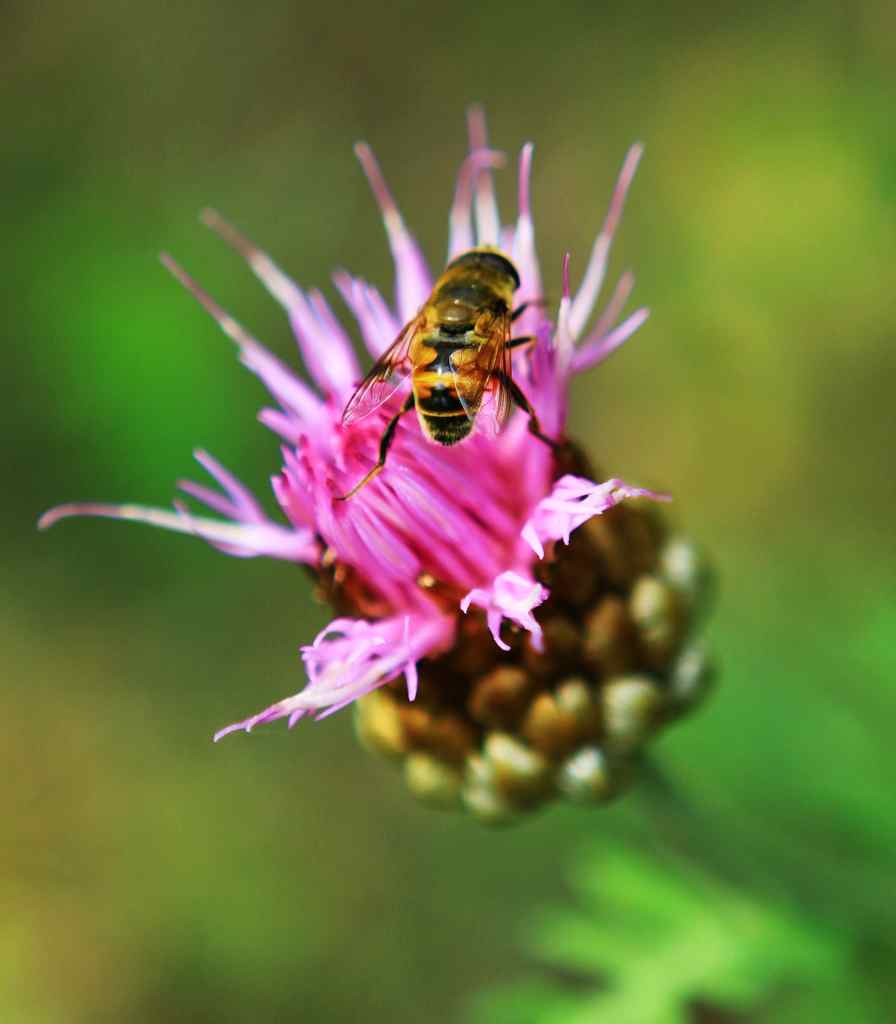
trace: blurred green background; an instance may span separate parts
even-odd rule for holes
[[[679,848],[758,901],[773,899],[848,940],[864,1009],[846,997],[839,1020],[887,1020],[896,819],[892,749],[894,644],[892,395],[896,361],[896,136],[891,129],[896,60],[896,8],[885,0],[743,5],[393,5],[202,2],[173,5],[56,2],[3,4],[0,165],[6,319],[2,395],[2,512],[0,954],[0,1021],[458,1021],[476,991],[530,972],[517,940],[532,907],[566,899],[565,868],[583,846],[624,843],[641,853]],[[155,261],[169,249],[235,314],[284,358],[294,352],[286,321],[236,258],[197,223],[198,209],[211,203],[266,246],[302,284],[325,284],[341,265],[391,290],[387,245],[350,144],[368,139],[434,267],[442,261],[453,176],[465,149],[464,108],[475,99],[487,105],[494,144],[510,153],[535,140],[534,207],[546,286],[556,296],[563,250],[581,273],[626,147],[637,138],[647,145],[611,265],[638,271],[637,297],[653,317],[622,353],[574,388],[573,431],[612,474],[660,484],[676,495],[675,517],[711,549],[724,582],[709,637],[724,666],[724,684],[706,710],[661,740],[658,760],[693,817],[644,792],[597,813],[554,808],[519,829],[498,833],[417,807],[391,772],[355,747],[348,713],[288,733],[278,725],[213,746],[210,733],[302,685],[297,649],[327,621],[301,571],[274,562],[225,559],[198,542],[140,527],[80,520],[38,535],[36,515],[57,502],[82,498],[169,503],[177,477],[193,474],[191,448],[205,446],[268,499],[267,477],[278,468],[277,441],[254,421],[264,391],[236,362],[229,342]],[[498,186],[508,215],[515,187],[508,171]]]

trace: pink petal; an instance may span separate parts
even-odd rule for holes
[[[404,671],[406,680],[407,690],[408,700],[413,702],[416,698],[419,682],[416,660],[409,660],[405,665]],[[403,640],[405,647],[409,649],[410,643],[410,616],[405,616]]]
[[[474,236],[471,218],[473,195],[473,182],[481,168],[502,166],[504,161],[503,154],[496,151],[484,149],[471,151],[462,164],[458,176],[454,199],[450,214],[448,255],[449,261],[474,247]]]
[[[347,396],[354,388],[360,376],[360,368],[349,336],[336,317],[323,294],[317,289],[312,289],[308,295],[311,311],[315,321],[314,330],[309,335],[308,346],[315,342],[315,378],[324,391],[339,397]]]
[[[604,225],[594,244],[582,283],[573,303],[570,315],[570,328],[574,338],[578,338],[591,315],[606,272],[607,260],[614,235],[623,211],[626,196],[644,149],[640,144],[633,145],[627,154],[614,191]]]
[[[412,318],[429,295],[432,280],[420,247],[408,231],[392,196],[386,185],[373,152],[366,143],[357,143],[355,151],[369,182],[383,217],[396,269],[396,301],[399,319],[406,323]]]
[[[531,142],[523,146],[519,161],[519,182],[518,215],[511,248],[511,255],[521,278],[521,286],[516,295],[516,304],[520,305],[526,301],[543,299],[541,277],[535,248],[534,231],[530,205],[530,180],[534,147]],[[545,322],[544,308],[533,306],[522,315],[515,325],[518,335],[535,334],[539,325]]]
[[[270,408],[263,408],[258,415],[258,420],[270,430],[292,444],[298,444],[305,435],[301,423],[291,416],[276,409]]]
[[[219,484],[226,491],[230,510],[222,513],[241,522],[251,522],[262,523],[267,519],[261,507],[248,489],[207,452],[199,449],[194,451],[194,456],[200,464]],[[191,485],[189,481],[185,481],[182,489],[190,493],[187,485],[197,491],[204,492],[208,489],[195,485]]]
[[[354,278],[343,270],[333,274],[334,283],[357,321],[366,347],[374,359],[378,358],[397,336],[399,329],[399,324],[376,288],[359,278]]]
[[[230,518],[238,518],[233,503],[228,497],[217,492],[206,486],[195,483],[189,480],[179,480],[177,484],[178,489],[223,516]]]
[[[39,529],[47,529],[62,519],[77,516],[95,516],[140,522],[177,532],[197,536],[231,554],[241,557],[265,556],[283,560],[316,564],[318,557],[318,546],[311,531],[284,527],[268,522],[261,524],[228,522],[194,516],[181,509],[173,511],[136,505],[112,505],[93,503],[78,503],[59,506],[43,514],[38,522]]]
[[[542,629],[531,612],[548,598],[550,592],[536,581],[513,571],[506,571],[495,578],[489,588],[473,588],[460,602],[460,609],[466,614],[472,604],[485,610],[488,626],[497,645],[507,652],[511,648],[499,637],[502,620],[507,619],[532,633],[534,647],[540,651],[542,644]]]
[[[562,295],[558,311],[557,328],[554,336],[553,347],[556,354],[556,370],[558,377],[557,386],[565,389],[566,372],[572,361],[574,352],[574,339],[569,324],[571,304],[570,291],[570,255],[567,251],[564,255],[562,265]]]
[[[276,265],[269,255],[249,240],[213,210],[204,210],[202,220],[239,253],[271,294],[285,309],[300,346],[305,364],[315,381],[324,392],[342,395],[351,388],[358,376],[359,371],[350,340],[323,300],[319,293],[314,293],[309,301],[298,286]]]
[[[585,478],[566,474],[556,482],[550,494],[540,501],[522,531],[522,536],[539,558],[544,557],[544,542],[562,540],[568,544],[571,532],[594,516],[602,513],[627,498],[646,497],[659,501],[669,501],[671,497],[641,488],[633,487],[615,478],[599,484]]]
[[[649,316],[649,310],[642,308],[635,312],[612,331],[603,336],[596,336],[577,349],[572,359],[572,368],[574,372],[581,372],[602,362],[618,348],[642,326]]]
[[[605,336],[611,329],[621,314],[634,286],[634,275],[628,270],[619,279],[609,302],[600,316],[590,334],[587,343]]]
[[[312,422],[319,418],[322,408],[320,401],[289,369],[248,334],[240,324],[228,314],[167,254],[162,254],[160,258],[163,264],[217,322],[226,335],[239,346],[241,361],[264,382],[271,394],[302,419]]]
[[[271,395],[279,401],[283,407],[292,413],[308,426],[318,424],[322,418],[323,406],[313,391],[297,378],[291,369],[259,345],[244,346],[241,352],[240,361],[264,383]]]
[[[474,211],[476,224],[476,245],[498,245],[500,233],[500,221],[490,165],[484,164],[474,173],[475,183]],[[476,153],[488,150],[486,121],[484,111],[479,105],[469,108],[467,117],[470,153]]]
[[[408,680],[408,690],[411,700],[416,693],[416,664],[421,658],[440,652],[451,643],[454,631],[453,621],[433,611],[426,614],[416,613],[372,622],[344,618],[335,620],[318,635],[313,643],[302,650],[309,681],[305,689],[242,721],[226,727],[215,734],[215,741],[236,730],[249,731],[258,724],[287,716],[291,727],[303,714],[317,712],[319,718],[340,709],[404,672]]]

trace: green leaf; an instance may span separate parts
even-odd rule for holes
[[[474,1019],[493,1024],[505,1021],[521,1024],[688,1024],[695,1001],[741,1012],[768,1009],[785,993],[792,1010],[802,990],[816,993],[821,985],[830,986],[846,975],[847,940],[801,917],[790,908],[764,902],[698,870],[671,859],[653,860],[620,847],[598,852],[582,862],[572,876],[578,905],[543,912],[535,919],[530,945],[557,975],[557,980],[531,981],[490,994],[474,1006]],[[565,980],[577,975],[581,983],[573,987]]]

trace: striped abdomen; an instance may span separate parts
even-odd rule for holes
[[[413,387],[418,418],[422,429],[431,440],[444,445],[453,445],[467,437],[472,428],[472,421],[458,395],[455,372],[451,364],[451,355],[460,348],[479,347],[451,341],[437,341],[427,340],[426,345],[435,353],[435,357],[425,365],[415,369],[413,375]],[[470,414],[475,416],[476,408],[470,408]]]

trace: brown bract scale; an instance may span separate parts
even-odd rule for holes
[[[404,781],[413,794],[432,807],[465,809],[483,822],[506,823],[556,797],[580,803],[603,804],[632,783],[645,746],[664,726],[686,713],[703,698],[711,678],[710,665],[691,635],[708,588],[709,573],[699,551],[686,539],[669,531],[652,502],[629,501],[591,519],[573,533],[568,546],[558,542],[536,566],[536,574],[550,590],[550,597],[534,612],[543,630],[544,648],[536,651],[530,636],[505,622],[501,636],[512,648],[506,653],[497,648],[480,611],[459,616],[455,647],[444,655],[420,663],[418,697],[410,702],[401,677],[362,698],[355,706],[356,732],[365,747],[403,765]],[[347,614],[377,617],[389,612],[352,569],[325,556],[317,581],[319,596]],[[418,584],[447,609],[457,609],[458,593],[426,573]],[[593,473],[578,450],[570,447],[556,473]]]

